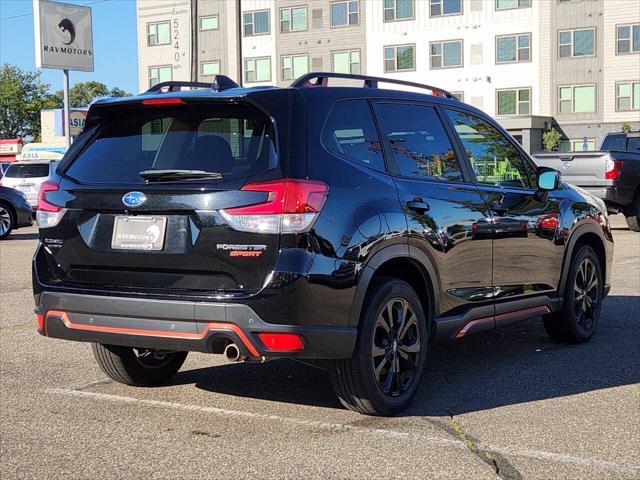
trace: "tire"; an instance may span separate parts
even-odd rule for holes
[[[417,391],[424,373],[428,347],[428,323],[419,298],[414,289],[407,283],[401,280],[390,278],[382,278],[374,282],[365,301],[365,306],[360,319],[359,332],[355,350],[351,359],[332,361],[329,369],[330,377],[336,394],[344,407],[368,415],[391,415],[405,409]],[[401,331],[402,312],[407,321]],[[389,328],[389,311],[393,319],[393,326]],[[385,385],[389,387],[385,392]]]
[[[117,382],[132,386],[154,386],[163,384],[176,374],[186,359],[188,352],[177,352],[158,354],[151,350],[137,349],[126,347],[93,343],[92,348],[95,358],[102,371],[109,377]]]
[[[581,245],[577,250],[572,260],[564,294],[564,300],[562,310],[545,316],[543,320],[545,329],[551,338],[559,342],[576,343],[588,342],[594,334],[598,326],[602,303],[604,287],[602,271],[599,259],[593,248],[587,245]]]
[[[640,232],[640,193],[637,193],[633,203],[624,213],[625,215],[625,219],[629,229],[635,232]]]
[[[0,240],[7,238],[11,233],[15,226],[15,218],[12,209],[5,204],[0,202]]]

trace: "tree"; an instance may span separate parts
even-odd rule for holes
[[[622,123],[622,127],[621,131],[625,133],[630,133],[632,129],[631,124],[627,122]]]
[[[103,83],[95,81],[79,82],[72,86],[69,93],[70,107],[75,108],[82,107],[86,107],[92,102],[97,99],[107,97],[124,97],[131,96],[131,94],[117,87],[110,89]],[[55,95],[59,104],[60,109],[63,105],[63,91],[58,91]]]
[[[544,149],[549,152],[556,150],[559,147],[562,135],[553,127],[543,133],[543,141]]]

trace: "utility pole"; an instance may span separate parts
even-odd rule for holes
[[[241,0],[237,0],[236,11],[237,9],[237,52],[238,56],[237,67],[238,75],[237,82],[241,87],[243,84],[243,69],[242,36],[242,15]]]
[[[69,94],[69,72],[66,68],[63,71],[63,99],[64,105],[63,114],[64,118],[63,120],[65,140],[67,149],[69,148],[71,143],[70,128],[70,117]]]

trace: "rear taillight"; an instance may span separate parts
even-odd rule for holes
[[[301,233],[309,230],[323,207],[328,194],[328,186],[322,182],[310,180],[284,179],[285,180],[270,181],[246,184],[241,190],[263,192],[268,193],[267,199],[261,203],[240,207],[220,210],[220,214],[233,229],[240,231],[260,233]]]
[[[605,178],[608,180],[617,180],[621,173],[622,169],[622,161],[608,159],[606,163],[605,174]]]
[[[47,228],[55,226],[59,223],[66,210],[61,207],[51,203],[47,199],[47,193],[59,190],[59,185],[49,179],[41,184],[38,195],[36,219],[39,228]]]

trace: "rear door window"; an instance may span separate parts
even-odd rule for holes
[[[375,108],[383,132],[390,147],[399,174],[406,177],[415,177],[429,180],[454,182],[463,181],[460,163],[437,113],[433,107],[426,106],[395,103],[378,103]]]
[[[9,167],[5,175],[8,178],[30,178],[49,177],[49,164],[30,164],[32,165],[24,164],[13,164],[9,166]]]
[[[150,109],[141,109],[130,114],[109,118],[100,126],[96,135],[72,162],[65,173],[76,180],[88,183],[144,183],[139,174],[143,170],[164,169],[198,170],[221,173],[224,178],[246,177],[276,168],[275,134],[271,122],[262,114],[247,108],[209,105],[205,107],[191,106],[185,107]]]
[[[328,118],[322,134],[322,144],[331,152],[355,162],[383,172],[385,168],[381,145],[368,102],[362,98],[337,102],[334,106]]]

